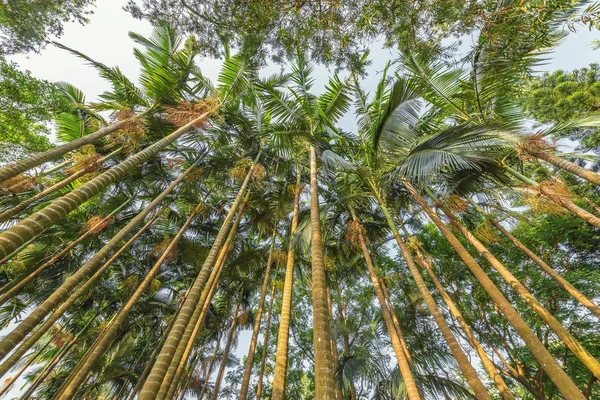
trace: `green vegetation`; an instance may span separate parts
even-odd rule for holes
[[[41,82],[6,60],[2,64],[0,121],[8,134],[1,139],[20,148],[0,169],[0,396],[47,399],[349,399],[594,399],[600,397],[600,297],[600,174],[585,164],[588,156],[562,154],[551,141],[567,137],[590,150],[598,150],[598,66],[530,78],[532,72],[558,37],[555,28],[570,21],[595,27],[595,17],[583,18],[574,1],[424,2],[257,2],[130,1],[128,10],[157,24],[149,38],[130,32],[140,69],[139,82],[75,49],[57,45],[95,68],[111,87],[93,104],[73,84]],[[369,88],[362,79],[369,71],[369,54],[361,49],[377,36],[385,37],[385,46],[399,51]],[[475,46],[458,63],[451,37],[481,31]],[[223,65],[215,83],[202,74],[200,55],[220,56]],[[315,87],[315,67],[319,62],[339,67],[323,88]],[[53,18],[80,15],[87,2],[57,3]],[[266,78],[263,65],[286,61],[286,70]],[[340,121],[352,112],[357,128],[350,132]],[[57,140],[43,140],[53,120]],[[56,34],[52,24],[42,21],[45,34]],[[596,9],[587,4],[584,16]]]

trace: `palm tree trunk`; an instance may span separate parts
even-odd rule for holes
[[[211,268],[213,268],[217,256],[233,221],[233,217],[242,201],[254,167],[253,164],[249,169],[244,181],[224,221],[196,279],[191,287],[184,303],[170,334],[159,355],[139,395],[139,400],[155,400],[159,391],[174,354],[197,306],[209,276]],[[259,154],[255,162],[258,160]]]
[[[534,149],[528,146],[525,151],[536,157],[552,164],[557,167],[573,174],[596,185],[600,186],[600,175],[590,170],[583,168],[572,162],[566,160],[540,149]]]
[[[262,392],[262,387],[267,354],[269,334],[270,332],[270,327],[275,291],[275,285],[273,282],[270,295],[267,319],[264,331],[263,349],[262,351],[260,368],[258,378],[256,393],[256,400],[260,400]]]
[[[464,247],[426,203],[415,189],[408,182],[404,182],[407,189],[448,241],[489,295],[498,308],[517,332],[553,382],[566,398],[584,400],[582,393],[544,346],[535,333],[531,330],[489,277]]]
[[[157,399],[169,399],[173,398],[186,364],[188,358],[194,346],[196,338],[206,316],[209,307],[219,282],[220,276],[228,256],[233,248],[233,244],[237,231],[250,197],[250,191],[248,191],[241,206],[234,222],[217,260],[194,313],[172,359],[170,366],[164,379],[158,394]]]
[[[282,298],[282,302],[277,344],[274,375],[272,387],[272,400],[284,400],[287,365],[289,331],[292,301],[293,278],[295,257],[295,251],[293,243],[293,236],[298,226],[299,202],[301,189],[300,186],[301,174],[298,166],[296,183],[292,218],[289,237],[290,237],[287,256],[285,278]]]
[[[457,227],[460,231],[468,240],[500,274],[509,284],[556,334],[577,357],[597,378],[600,378],[600,364],[578,341],[548,310],[544,307],[496,257],[492,255],[489,251],[453,214],[446,205],[440,204],[442,210],[451,221],[451,226]]]
[[[22,356],[36,343],[81,296],[88,291],[115,260],[140,236],[152,225],[159,215],[157,214],[108,260],[87,282],[79,288],[36,330],[14,351],[0,367],[0,377],[2,376],[19,361]]]
[[[313,334],[315,367],[315,398],[321,400],[335,400],[335,376],[331,348],[330,321],[329,323],[326,290],[327,284],[324,263],[323,247],[321,235],[321,231],[317,173],[317,157],[315,148],[311,146],[310,153],[310,205],[311,239],[312,281],[313,325]]]
[[[460,312],[452,300],[439,281],[433,270],[430,259],[425,257],[417,244],[414,250],[416,254],[416,262],[427,272],[444,301],[448,307],[451,313],[458,322],[466,336],[469,342],[476,352],[481,360],[486,370],[494,382],[505,400],[515,400],[514,396],[491,360],[473,333]]]
[[[194,164],[177,178],[159,195],[137,215],[104,246],[70,277],[47,299],[34,310],[11,332],[4,337],[0,342],[0,359],[2,359],[29,333],[63,300],[70,295],[73,290],[82,283],[85,278],[96,271],[103,259],[111,253],[115,248],[119,247],[128,234],[132,232],[138,224],[140,224],[151,211],[158,206],[177,185],[187,176],[192,172],[200,160],[197,160]],[[7,371],[2,372],[2,367],[0,367],[0,377]]]
[[[255,317],[255,321],[245,366],[244,374],[241,386],[239,398],[241,400],[246,400],[248,393],[255,351],[259,333],[264,304],[268,287],[271,269],[273,261],[273,253],[275,245],[278,223],[278,221],[275,225],[271,239],[270,249],[267,264],[260,295],[257,312]]]
[[[384,298],[392,319],[395,329],[397,335],[400,341],[404,352],[408,361],[412,361],[412,359],[403,335],[395,310],[388,293],[383,277],[380,277],[379,280],[380,285],[383,292]]]
[[[475,203],[472,200],[468,199],[470,203],[476,207],[479,212],[483,214],[490,223],[495,227],[518,248],[524,253],[546,273],[550,276],[566,290],[570,294],[583,305],[591,311],[596,317],[600,318],[600,307],[595,304],[587,297],[573,286],[563,277],[520,241],[507,230],[497,221],[487,214]]]
[[[337,343],[335,337],[331,334],[331,343],[332,355],[334,363],[334,371],[336,373],[339,362],[339,356],[337,347]],[[330,321],[333,321],[334,317],[333,316],[333,311],[331,299],[331,292],[329,287],[327,287],[327,293],[328,316]],[[336,396],[337,400],[343,400],[343,395],[341,387],[338,385],[338,381],[336,378]]]
[[[138,379],[128,399],[129,400],[133,400],[138,391],[140,390],[144,381],[152,366],[152,360],[154,360],[158,353],[158,352],[166,340],[170,331],[179,312],[183,303],[184,302],[180,302],[175,313],[172,318],[165,330],[162,334],[160,339],[153,351],[150,357]]]
[[[126,319],[134,305],[139,299],[152,282],[154,276],[170,253],[175,247],[182,236],[197,215],[198,208],[196,208],[189,217],[157,261],[148,273],[125,305],[121,309],[96,345],[91,348],[87,351],[88,356],[84,356],[81,367],[72,373],[72,379],[61,394],[56,398],[67,400],[73,398],[78,389],[84,382],[95,364],[102,356],[115,339],[119,329]]]
[[[208,118],[211,112],[207,112],[160,140],[114,167],[67,194],[55,200],[49,205],[13,226],[0,234],[0,259],[24,243],[40,234],[91,198],[96,195],[143,163],[151,158],[192,128]]]
[[[113,216],[129,204],[134,198],[130,198],[118,207],[112,212],[83,234],[73,241],[57,254],[30,273],[19,280],[20,279],[15,279],[0,289],[3,294],[0,297],[0,305],[4,304],[9,299],[19,292],[24,287],[28,284],[46,268],[52,265],[89,236],[99,232],[95,231],[95,227],[102,227],[112,220]]]
[[[388,331],[398,364],[401,375],[406,387],[409,400],[418,400],[420,397],[416,383],[408,362],[407,354],[404,350],[391,315],[391,311],[386,304],[383,291],[376,273],[374,265],[364,237],[362,231],[358,231],[357,234],[361,250],[365,259],[371,281],[383,315],[385,324]],[[360,224],[353,210],[351,209],[352,218],[356,225]],[[359,229],[364,229],[361,224]]]
[[[234,337],[238,314],[240,305],[238,300],[236,307],[234,311],[233,317],[230,328],[226,345],[224,349],[223,357],[220,366],[211,398],[211,400],[217,400],[220,389],[220,387],[224,374],[229,353]]]
[[[507,165],[503,167],[512,175],[521,181],[535,187],[543,195],[550,200],[561,206],[585,221],[599,228],[600,228],[600,219],[591,213],[573,203],[571,200],[556,194],[548,190],[535,181],[525,176]]]
[[[115,124],[102,128],[95,132],[80,138],[56,147],[42,153],[38,153],[16,163],[0,168],[0,183],[30,169],[57,158],[63,155],[79,148],[85,145],[90,144],[103,137],[118,130],[124,125],[137,119],[142,115],[140,115],[119,122]]]
[[[215,349],[215,350],[211,359],[207,373],[205,376],[205,379],[199,396],[198,397],[199,400],[203,400],[204,396],[205,393],[208,386],[208,383],[212,374],[214,366],[220,346],[219,347],[220,341],[220,340],[216,342]]]
[[[63,188],[85,175],[96,170],[98,165],[117,154],[121,151],[121,147],[115,151],[100,159],[95,164],[77,172],[62,180],[47,188],[33,196],[22,201],[17,205],[1,213],[0,214],[0,222],[3,222],[16,215],[27,208],[36,201],[42,199],[58,190]]]

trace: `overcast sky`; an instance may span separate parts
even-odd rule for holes
[[[138,73],[138,64],[132,53],[133,41],[127,36],[130,30],[146,36],[151,33],[152,27],[148,22],[133,19],[129,14],[122,10],[125,0],[103,0],[98,2],[89,24],[82,26],[76,23],[67,24],[60,42],[65,45],[82,52],[96,60],[110,66],[118,66],[132,81],[137,81]],[[100,78],[95,70],[80,59],[63,50],[49,46],[39,54],[19,55],[9,57],[23,68],[31,71],[33,76],[51,81],[66,81],[81,89],[86,94],[88,102],[96,100],[98,95],[110,88],[109,84]],[[598,62],[600,53],[592,50],[592,41],[600,39],[600,33],[582,28],[579,32],[570,35],[555,51],[552,58],[540,71],[550,71],[558,69],[565,69],[569,70],[585,66],[592,62]],[[369,70],[370,76],[363,82],[368,91],[372,91],[387,60],[395,58],[394,52],[383,50],[374,43],[371,55],[372,65]],[[206,59],[198,62],[204,74],[215,81],[220,68],[220,61]],[[315,70],[315,93],[321,91],[331,73],[322,67]],[[250,332],[245,332],[241,335],[235,354],[241,359],[248,350]],[[352,129],[354,124],[352,115],[347,115],[340,124],[345,129]],[[17,395],[23,382],[21,378],[10,395]],[[468,37],[461,48],[466,49],[473,43]],[[271,72],[276,72],[280,67],[273,67]]]

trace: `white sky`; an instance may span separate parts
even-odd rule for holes
[[[65,26],[64,35],[59,40],[62,44],[82,52],[96,60],[110,66],[119,66],[123,73],[136,83],[138,75],[138,64],[132,52],[133,43],[127,35],[130,30],[145,36],[151,34],[152,26],[146,21],[135,20],[126,12],[122,10],[125,0],[103,0],[98,2],[89,24],[82,26],[76,23],[70,23]],[[29,70],[35,77],[52,81],[66,81],[76,86],[86,94],[88,102],[96,100],[98,95],[110,88],[109,84],[100,78],[95,70],[80,59],[63,50],[49,46],[39,54],[19,55],[9,57],[24,69]],[[548,64],[543,67],[542,71],[561,69],[569,70],[585,66],[592,62],[600,62],[600,53],[592,50],[592,40],[600,40],[600,32],[596,31],[591,32],[583,27],[578,33],[572,34],[557,48]],[[381,50],[375,43],[371,55],[373,64],[370,68],[370,77],[364,81],[363,86],[372,92],[379,78],[378,74],[383,68],[388,59],[392,59],[397,55],[390,51]],[[220,68],[220,62],[216,60],[206,59],[199,62],[204,74],[215,81]],[[315,91],[320,93],[331,73],[321,66],[315,69]],[[247,331],[241,334],[235,355],[242,359],[247,352],[251,332]],[[354,127],[353,115],[347,115],[341,122],[342,127],[349,130]],[[21,378],[16,384],[10,394],[16,397],[23,382]],[[280,67],[276,66],[266,73],[277,72]],[[466,49],[471,44],[469,39],[462,46]]]

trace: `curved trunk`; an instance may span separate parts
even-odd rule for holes
[[[85,145],[90,144],[103,137],[118,130],[124,125],[137,119],[142,115],[140,115],[119,122],[110,126],[104,127],[93,133],[67,143],[56,147],[44,152],[33,155],[26,159],[4,167],[0,168],[0,183],[18,175],[23,172],[40,165],[46,162],[51,161],[67,153],[77,149]]]
[[[94,196],[98,194],[120,178],[128,174],[135,168],[154,156],[199,123],[207,119],[210,113],[206,113],[172,133],[114,167],[67,194],[55,200],[49,205],[13,226],[0,234],[0,258],[2,258],[29,240],[37,236]]]
[[[244,374],[241,386],[239,398],[241,400],[246,400],[249,388],[250,381],[256,346],[261,323],[261,319],[268,286],[273,259],[273,252],[274,250],[278,223],[276,223],[273,231],[268,259],[260,296],[251,339],[244,371]]]
[[[505,400],[516,400],[514,396],[491,360],[473,333],[460,312],[448,294],[443,287],[433,271],[430,260],[425,258],[418,245],[415,250],[417,263],[427,272],[451,313],[460,325],[469,342],[476,352],[481,360],[484,367],[494,382]]]
[[[197,208],[192,213],[181,228],[160,257],[145,277],[128,301],[117,314],[110,325],[96,344],[88,350],[87,354],[80,363],[82,363],[81,367],[77,368],[65,389],[57,398],[67,400],[73,398],[78,389],[84,382],[97,361],[103,356],[105,352],[115,339],[119,329],[126,319],[134,305],[150,285],[155,275],[165,260],[176,245],[197,214]]]
[[[583,305],[591,311],[596,317],[600,318],[600,307],[594,303],[587,297],[573,286],[557,272],[509,232],[497,221],[488,216],[486,216],[489,222],[493,224],[500,232],[533,261],[545,272],[550,276],[566,290],[570,294]]]
[[[82,283],[85,278],[96,271],[103,259],[111,253],[115,248],[119,247],[123,240],[134,230],[137,225],[141,223],[150,212],[159,205],[176,186],[187,176],[192,172],[200,160],[198,160],[189,168],[176,179],[157,197],[137,215],[105,245],[80,268],[71,276],[47,299],[43,302],[33,311],[11,332],[4,337],[0,342],[0,359],[4,358],[18,343],[40,323],[45,316],[49,313],[79,285]],[[4,374],[0,366],[0,376]]]
[[[173,398],[189,356],[194,346],[197,335],[202,325],[207,313],[218,284],[223,268],[228,256],[233,248],[233,244],[237,231],[250,197],[250,191],[248,191],[243,203],[241,205],[238,213],[213,269],[206,286],[200,298],[198,305],[178,346],[162,384],[158,394],[157,399],[169,399]]]
[[[521,337],[531,352],[556,386],[566,398],[582,400],[585,398],[579,389],[545,347],[536,335],[527,325],[505,297],[476,261],[433,211],[425,202],[416,190],[406,181],[405,185],[415,200],[420,205],[454,249],[488,294],[501,312]]]
[[[416,266],[410,252],[401,237],[393,220],[382,199],[378,196],[381,207],[398,246],[419,291],[428,309],[433,317],[435,322],[443,336],[451,352],[458,364],[469,385],[472,389],[477,399],[485,400],[489,398],[486,388],[478,377],[475,370],[454,336],[434,300]]]
[[[396,314],[395,310],[389,296],[383,277],[380,277],[379,280],[380,285],[383,292],[384,297],[387,307],[390,312],[395,329],[402,346],[404,352],[408,361],[412,361],[412,359],[406,343],[398,320]]]
[[[226,366],[227,361],[229,353],[234,337],[237,320],[239,309],[239,302],[238,302],[234,311],[233,318],[231,324],[229,333],[226,345],[224,349],[223,357],[220,366],[211,398],[211,400],[217,400],[220,389],[220,387]]]
[[[313,329],[315,385],[315,398],[321,400],[335,400],[335,376],[331,348],[330,322],[328,316],[326,290],[327,284],[324,263],[323,247],[321,235],[320,214],[318,192],[317,167],[317,157],[315,148],[311,146],[310,153],[310,206],[311,240],[312,280]]]
[[[96,224],[54,256],[30,273],[19,280],[15,279],[0,289],[3,293],[0,297],[0,305],[4,304],[9,299],[18,293],[22,288],[28,284],[46,268],[52,265],[89,236],[100,232],[95,230],[95,228],[102,227],[108,222],[110,222],[114,215],[120,211],[134,199],[130,198],[114,210],[108,215]]]
[[[418,389],[408,362],[407,354],[404,349],[397,333],[396,327],[393,322],[390,309],[387,306],[381,286],[375,271],[375,268],[368,249],[363,235],[360,231],[358,234],[359,244],[366,262],[368,269],[370,278],[383,314],[385,324],[395,353],[402,378],[405,384],[409,400],[418,400],[421,398],[419,394]],[[358,219],[353,215],[354,222],[358,223]]]
[[[598,378],[600,378],[600,364],[578,341],[549,311],[545,308],[495,256],[491,254],[487,248],[461,223],[445,205],[440,205],[443,211],[451,221],[451,225],[457,227],[460,231],[468,240],[500,274],[509,284],[525,301],[535,312],[557,335],[564,343],[591,372]]]
[[[256,394],[256,400],[260,400],[262,392],[262,385],[264,373],[266,362],[268,343],[270,326],[271,321],[275,290],[275,286],[273,282],[270,296],[269,303],[266,325],[264,330],[263,351],[262,350],[260,369],[258,377],[257,387]]]
[[[600,219],[589,212],[580,207],[575,204],[571,200],[556,194],[548,190],[535,181],[525,176],[514,169],[506,165],[503,166],[508,172],[519,180],[536,188],[543,195],[550,200],[564,208],[585,221],[599,228],[600,228]]]
[[[215,261],[233,221],[233,217],[242,201],[254,167],[253,165],[249,170],[229,211],[227,216],[224,221],[196,279],[190,289],[179,314],[168,338],[161,350],[157,359],[139,395],[139,400],[155,400],[157,396],[174,354],[197,306],[209,276],[211,268],[213,268]]]
[[[300,191],[300,184],[301,174],[298,166],[292,218],[290,230],[290,243],[288,249],[284,286],[283,290],[281,311],[276,352],[274,376],[272,386],[272,400],[284,400],[286,375],[290,319],[291,313],[292,299],[293,279],[295,255],[295,250],[293,244],[293,237],[298,225],[298,220]]]
[[[215,346],[215,350],[211,359],[207,373],[205,376],[205,379],[199,396],[198,397],[199,400],[203,400],[204,399],[204,395],[206,391],[210,377],[212,374],[217,355],[218,354],[220,341],[219,340]]]
[[[87,282],[76,290],[55,312],[51,314],[43,324],[28,337],[25,340],[8,358],[0,367],[0,377],[2,376],[19,361],[22,356],[36,343],[81,296],[88,291],[108,268],[143,232],[147,230],[158,217],[159,214],[157,214],[108,260]]]
[[[583,168],[572,162],[563,159],[555,155],[549,153],[543,150],[534,150],[530,148],[526,148],[527,152],[536,157],[543,160],[548,162],[559,168],[569,172],[578,176],[583,179],[588,181],[596,185],[600,186],[600,175],[590,170]]]
[[[63,188],[85,175],[96,170],[98,165],[117,154],[121,151],[120,147],[119,149],[98,160],[95,164],[77,172],[64,179],[45,189],[33,196],[22,201],[17,205],[1,213],[0,214],[0,222],[3,222],[16,215],[27,208],[36,201],[42,199],[58,190]]]

